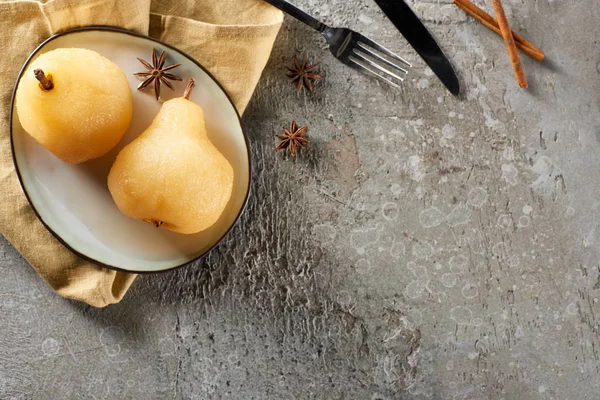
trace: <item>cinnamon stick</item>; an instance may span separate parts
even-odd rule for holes
[[[497,34],[502,36],[498,23],[496,19],[468,0],[454,0],[454,4],[479,21],[485,26]],[[545,54],[538,48],[526,39],[512,30],[512,33],[516,46],[528,55],[537,61],[541,62],[545,58]]]
[[[527,88],[528,86],[527,80],[522,66],[509,23],[500,0],[492,0],[501,32],[505,42],[517,81],[521,88]]]

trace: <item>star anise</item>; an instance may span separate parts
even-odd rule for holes
[[[174,89],[169,80],[182,81],[182,78],[173,74],[167,72],[180,66],[182,64],[174,64],[164,67],[163,66],[165,62],[166,52],[163,50],[159,57],[153,48],[152,57],[152,65],[146,61],[140,58],[137,58],[149,72],[139,72],[133,75],[146,78],[137,88],[139,90],[144,89],[154,82],[154,89],[157,102],[159,99],[161,82],[174,91]]]
[[[308,126],[298,127],[297,121],[292,121],[289,129],[284,129],[284,132],[277,136],[282,140],[276,148],[277,151],[285,150],[287,148],[292,156],[296,156],[296,151],[305,148],[305,146],[309,144],[309,140],[305,137],[308,130]]]
[[[312,82],[322,78],[323,77],[315,72],[320,63],[308,65],[306,55],[304,55],[302,61],[296,56],[294,56],[294,65],[284,67],[290,72],[286,75],[295,86],[298,92],[304,87],[311,93],[313,92]]]

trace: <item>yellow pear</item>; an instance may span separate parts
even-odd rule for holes
[[[19,120],[24,130],[43,146],[59,158],[68,163],[78,164],[104,155],[118,144],[129,126],[132,116],[132,97],[126,76],[117,65],[94,51],[76,48],[60,48],[42,54],[29,65],[20,79],[16,95],[16,108]]]
[[[234,176],[233,168],[223,155],[207,137],[203,108],[187,99],[195,83],[192,78],[183,97],[172,99],[164,103],[150,126],[136,139],[121,151],[112,167],[108,177],[108,187],[117,206],[123,214],[179,233],[192,234],[205,230],[215,223],[223,212],[231,196]]]

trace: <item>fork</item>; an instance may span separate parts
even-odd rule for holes
[[[407,68],[412,67],[410,63],[384,47],[374,42],[361,34],[346,28],[332,28],[321,22],[284,0],[264,0],[267,2],[321,33],[325,38],[333,55],[343,63],[363,73],[370,74],[394,87],[399,88],[398,82],[404,81],[404,76],[408,74]]]

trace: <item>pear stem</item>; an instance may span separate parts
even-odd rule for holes
[[[34,72],[35,78],[40,82],[40,86],[44,91],[48,91],[54,88],[51,75],[46,76],[43,71],[44,70],[39,69],[35,69]]]
[[[192,91],[195,86],[195,79],[193,78],[191,78],[184,92],[184,93],[183,97],[188,100],[189,100],[189,97]]]

